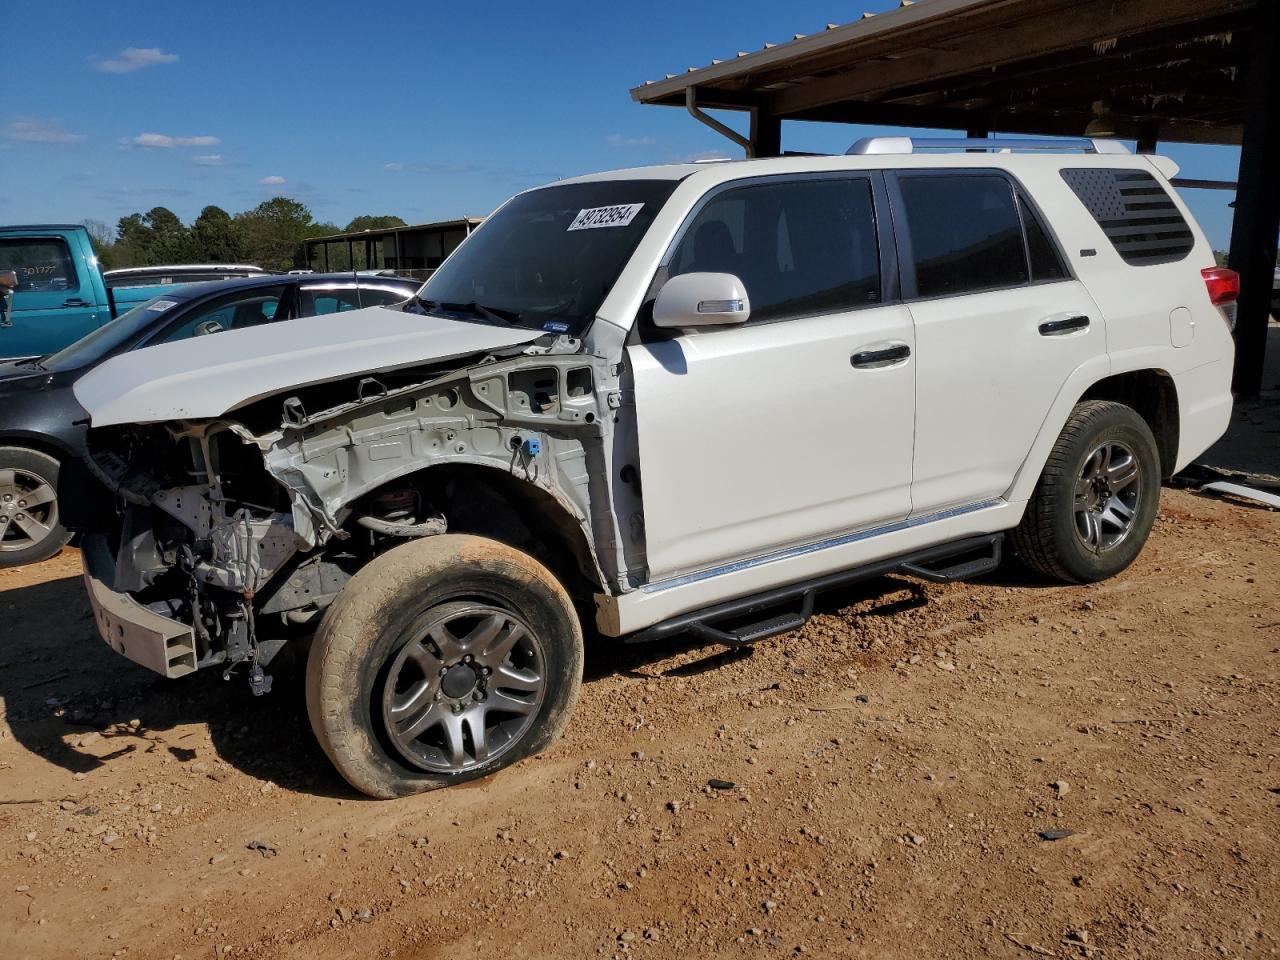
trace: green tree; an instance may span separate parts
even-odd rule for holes
[[[191,240],[189,230],[173,212],[165,207],[158,206],[153,208],[142,217],[143,221],[150,231],[150,238],[147,247],[147,263],[152,265],[161,264],[180,264],[190,259],[191,251]]]
[[[405,221],[398,216],[390,215],[362,215],[354,218],[345,228],[347,232],[384,229],[392,227],[405,226]]]
[[[143,215],[138,212],[118,219],[117,230],[117,241],[113,248],[113,267],[120,267],[145,265],[151,262],[147,258],[152,238],[152,231],[143,221]]]
[[[303,265],[302,243],[309,236],[317,235],[310,210],[303,204],[290,198],[275,197],[260,204],[252,210],[238,214],[234,219],[242,234],[248,259],[264,268],[283,270]]]
[[[235,263],[246,258],[245,246],[241,226],[226,210],[214,205],[207,205],[191,226],[191,251],[193,261],[209,263]]]
[[[83,223],[89,235],[93,248],[101,269],[112,269],[116,264],[116,253],[115,249],[117,238],[116,231],[111,228],[103,221],[92,219],[86,219]]]

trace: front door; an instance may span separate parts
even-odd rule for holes
[[[95,304],[93,290],[82,291],[74,261],[65,241],[58,237],[0,238],[0,270],[13,270],[18,276],[18,286],[13,296],[10,312],[0,319],[0,359],[35,356],[53,352],[77,340],[107,320],[104,309]]]
[[[647,553],[650,582],[902,519],[909,514],[914,400],[914,335],[909,310],[889,300],[880,251],[889,234],[878,222],[872,178],[844,173],[838,177],[767,178],[722,190],[707,198],[684,231],[664,268],[668,275],[703,271],[733,273],[745,283],[750,300],[750,320],[741,327],[709,328],[627,348],[638,428]]]

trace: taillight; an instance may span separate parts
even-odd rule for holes
[[[1240,290],[1240,278],[1237,272],[1228,268],[1220,267],[1206,268],[1201,271],[1211,303],[1216,306],[1224,306],[1237,302]]]

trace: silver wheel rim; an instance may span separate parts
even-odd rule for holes
[[[1075,486],[1074,499],[1074,522],[1077,535],[1088,550],[1099,554],[1115,549],[1127,538],[1133,528],[1139,507],[1141,494],[1141,467],[1133,450],[1123,442],[1109,441],[1098,446],[1086,459]]]
[[[37,474],[20,468],[0,468],[0,552],[15,552],[36,547],[52,535],[58,521],[56,492],[50,483]]]
[[[382,717],[388,737],[399,754],[414,767],[436,773],[459,773],[489,762],[513,748],[530,727],[545,695],[546,669],[542,647],[530,627],[509,611],[483,602],[454,602],[435,607],[415,630],[412,638],[395,652],[382,682],[381,699]]]

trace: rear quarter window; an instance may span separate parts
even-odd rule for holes
[[[1174,262],[1185,258],[1194,247],[1194,239],[1189,226],[1166,191],[1153,175],[1143,170],[1099,168],[1067,168],[1060,171],[1064,180],[1084,205],[1125,262],[1137,266]]]

